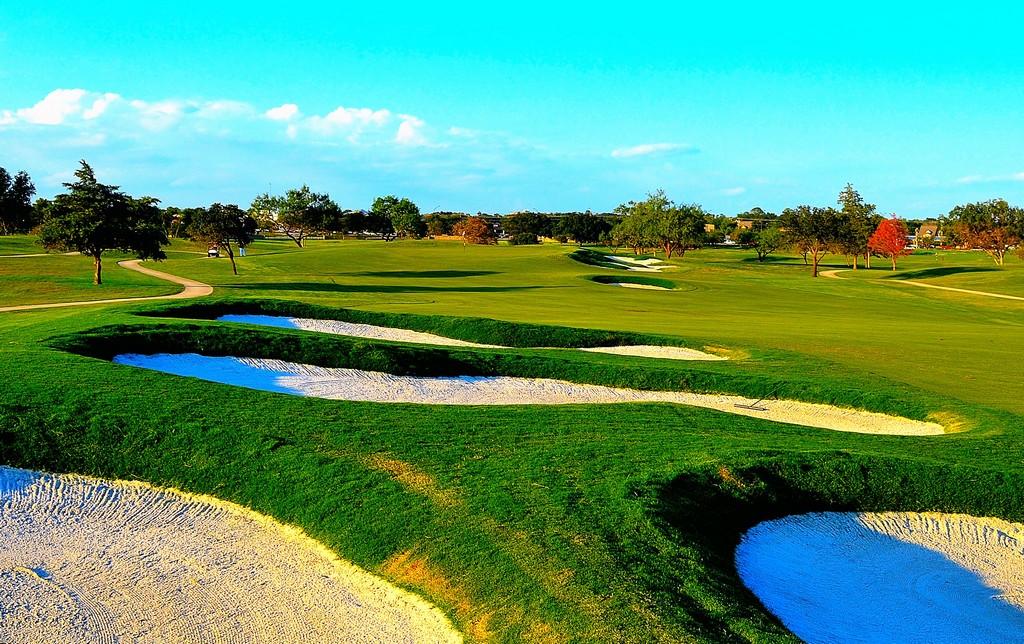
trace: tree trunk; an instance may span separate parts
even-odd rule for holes
[[[94,285],[102,285],[102,279],[101,275],[102,271],[101,258],[100,254],[93,254],[94,262]]]
[[[231,247],[230,242],[224,244],[227,251],[234,275],[238,275],[233,253]]]
[[[897,255],[893,254],[891,258],[892,262],[892,270],[895,272],[897,269]]]

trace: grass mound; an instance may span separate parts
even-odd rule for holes
[[[141,313],[146,316],[214,320],[225,315],[265,315],[320,319],[403,329],[433,334],[464,341],[521,348],[540,347],[568,348],[643,345],[688,346],[677,337],[619,331],[612,331],[510,322],[485,318],[389,313],[326,306],[285,300],[264,299],[238,300],[228,299],[214,300],[208,299],[200,302],[151,310]],[[689,346],[701,346],[698,341],[690,341]]]
[[[677,287],[674,282],[665,279],[643,276],[624,275],[620,276],[600,275],[597,275],[586,278],[592,281],[602,284],[634,284],[655,287],[668,290],[673,290]]]
[[[702,633],[709,641],[732,641],[714,634],[718,633],[773,635],[783,641],[797,641],[757,604],[739,578],[732,560],[743,533],[761,522],[812,512],[892,511],[964,513],[1019,521],[1024,515],[1024,501],[1017,492],[1024,483],[1024,475],[994,472],[966,466],[940,464],[840,452],[823,452],[815,454],[762,455],[702,466],[662,482],[652,481],[637,486],[632,493],[642,499],[662,533],[658,554],[639,558],[635,573],[651,580],[652,590],[664,605],[675,606],[680,618],[690,620],[689,632]],[[633,560],[632,544],[626,544],[625,560]]]
[[[114,325],[52,339],[51,347],[109,361],[117,354],[199,353],[203,355],[269,359],[334,368],[349,368],[408,376],[446,377],[457,376],[509,376],[527,378],[549,378],[578,383],[644,390],[732,394],[756,399],[775,398],[827,404],[902,416],[916,420],[928,420],[935,403],[909,388],[875,382],[870,388],[836,387],[834,383],[818,379],[816,374],[783,369],[767,370],[752,361],[704,361],[700,362],[660,361],[657,366],[617,356],[587,352],[507,351],[403,345],[344,336],[321,335],[276,328],[241,329],[227,324],[178,324]]]
[[[604,254],[590,249],[580,248],[568,255],[569,258],[587,265],[613,269],[624,271],[628,271],[629,267],[624,263],[611,260]]]

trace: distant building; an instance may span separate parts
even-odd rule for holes
[[[737,228],[749,230],[753,230],[754,226],[754,220],[750,219],[737,219]]]
[[[942,244],[943,238],[939,231],[939,225],[937,221],[930,221],[922,224],[916,231],[914,237],[914,243],[919,248],[928,246],[933,243]]]

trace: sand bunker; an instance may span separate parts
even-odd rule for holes
[[[800,638],[810,643],[877,642],[1019,642],[1024,629],[1024,525],[996,519],[953,514],[886,513],[824,513],[793,516],[758,524],[745,535],[735,555],[739,576],[769,610]]]
[[[607,285],[614,286],[637,289],[654,290],[661,290],[666,291],[671,289],[664,287],[646,284],[623,282],[608,282]]]
[[[442,614],[427,603],[340,559],[301,531],[226,502],[130,482],[96,480],[72,475],[49,475],[0,466],[0,640],[16,642],[458,642],[462,640]]]
[[[646,272],[662,272],[663,267],[656,265],[664,263],[661,259],[653,258],[641,259],[629,257],[612,255],[605,255],[605,259],[624,265],[623,268],[633,271]]]
[[[402,376],[351,369],[329,368],[273,360],[227,357],[211,357],[194,354],[164,354],[150,355],[125,354],[114,357],[114,362],[261,390],[340,400],[448,405],[504,405],[665,402],[696,406],[776,421],[840,431],[879,434],[920,435],[943,434],[942,425],[875,413],[794,401],[771,401],[765,404],[766,411],[738,408],[736,404],[752,404],[754,400],[736,396],[620,389],[555,380],[506,377],[458,377],[436,378]]]
[[[262,315],[226,315],[216,318],[220,321],[236,322],[295,329],[390,341],[449,346],[485,348],[509,348],[503,346],[468,342],[427,333],[395,328],[330,320]]]
[[[688,348],[652,345],[631,345],[629,346],[603,347],[580,348],[579,350],[588,352],[643,357],[683,360],[697,360],[712,361],[727,360],[727,358]]]
[[[510,347],[499,345],[483,344],[457,340],[432,334],[395,328],[328,320],[262,315],[223,315],[217,321],[235,322],[277,327],[298,329],[373,339],[434,345],[505,349]],[[721,360],[725,358],[695,350],[678,347],[661,347],[650,345],[632,345],[628,346],[584,348],[579,350],[631,356],[650,357],[685,360]]]

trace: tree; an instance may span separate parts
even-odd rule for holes
[[[326,231],[328,222],[338,214],[340,210],[336,203],[325,193],[315,193],[304,184],[301,188],[286,191],[277,220],[285,234],[295,241],[299,247],[303,247],[303,239],[308,235]]]
[[[431,237],[444,236],[451,235],[453,226],[457,222],[464,216],[457,213],[447,212],[433,212],[424,216],[424,222],[426,226],[427,235]]]
[[[497,239],[493,227],[489,224],[482,217],[476,216],[474,217],[468,217],[456,223],[453,227],[453,234],[462,237],[465,243],[489,245],[497,244]]]
[[[552,231],[552,226],[550,218],[543,214],[534,212],[525,211],[512,214],[503,218],[502,227],[505,233],[512,238],[512,243],[521,244],[533,244],[538,243],[538,238],[550,236]]]
[[[37,213],[33,207],[31,200],[35,193],[35,188],[27,172],[21,171],[12,177],[5,168],[0,167],[0,235],[8,235],[16,233],[26,233],[39,223]]]
[[[601,218],[588,211],[584,213],[576,212],[569,213],[557,221],[554,227],[553,234],[563,236],[574,241],[581,246],[585,243],[594,243],[599,241],[603,233],[610,229],[610,225]]]
[[[39,235],[41,244],[46,250],[77,251],[94,259],[94,284],[102,284],[102,271],[101,256],[107,249],[133,254],[140,259],[166,259],[161,246],[168,244],[157,200],[150,197],[135,199],[119,191],[117,186],[104,185],[98,182],[91,167],[82,159],[80,169],[75,172],[76,182],[63,184],[69,192],[56,196],[46,210]]]
[[[811,256],[813,264],[812,277],[818,277],[818,266],[821,259],[835,248],[842,231],[840,214],[832,207],[825,208],[802,205],[796,208],[784,210],[781,219],[781,228],[785,231],[784,236],[785,240],[800,252]]]
[[[749,237],[744,234],[744,238],[748,240],[745,244],[754,249],[757,255],[759,263],[763,263],[768,255],[783,247],[785,241],[782,232],[776,227],[772,227],[757,232],[749,231],[744,231],[744,233],[749,233]]]
[[[236,205],[216,203],[206,209],[195,209],[189,229],[190,236],[194,240],[216,245],[218,249],[226,251],[231,263],[233,274],[238,275],[231,243],[232,238],[241,247],[248,245],[255,237],[257,225],[255,220]]]
[[[672,205],[666,210],[660,213],[655,225],[657,239],[669,259],[674,251],[681,257],[685,255],[686,250],[697,249],[701,248],[706,238],[706,225],[707,215],[701,206],[695,204],[678,206]]]
[[[287,190],[284,196],[271,195],[266,193],[257,196],[250,205],[249,213],[257,222],[260,227],[274,228],[294,241],[300,248],[304,247],[304,239],[312,234],[325,232],[337,224],[341,211],[337,204],[325,193],[312,192],[306,184],[300,188]]]
[[[899,257],[910,255],[912,251],[907,248],[908,242],[908,228],[903,220],[894,216],[881,222],[871,237],[868,243],[870,250],[876,252],[885,257],[891,258],[893,272],[897,269],[897,261]]]
[[[408,237],[418,238],[426,235],[426,226],[418,208],[412,201],[407,198],[400,199],[393,195],[375,198],[370,210],[371,215],[380,220],[386,219],[390,221],[391,227],[396,235],[403,238]]]
[[[865,202],[859,193],[848,183],[838,196],[837,204],[841,206],[840,213],[840,227],[836,241],[835,251],[848,257],[852,257],[854,270],[858,269],[858,257],[865,257],[866,267],[870,268],[870,254],[868,242],[873,232],[883,219],[875,213],[876,206]]]
[[[958,245],[984,250],[1000,267],[1004,264],[1004,258],[1007,251],[1020,243],[1024,232],[1024,210],[1018,207],[1012,207],[1003,199],[994,199],[989,201],[957,206],[953,208],[943,222],[943,231],[950,231],[954,242]]]
[[[678,206],[666,197],[664,191],[660,189],[652,193],[648,193],[647,199],[637,202],[631,201],[618,207],[615,212],[622,217],[613,234],[616,242],[628,245],[637,253],[648,248],[661,248],[669,258],[676,252],[682,255],[689,249],[701,248],[706,238],[707,213],[697,204]]]

